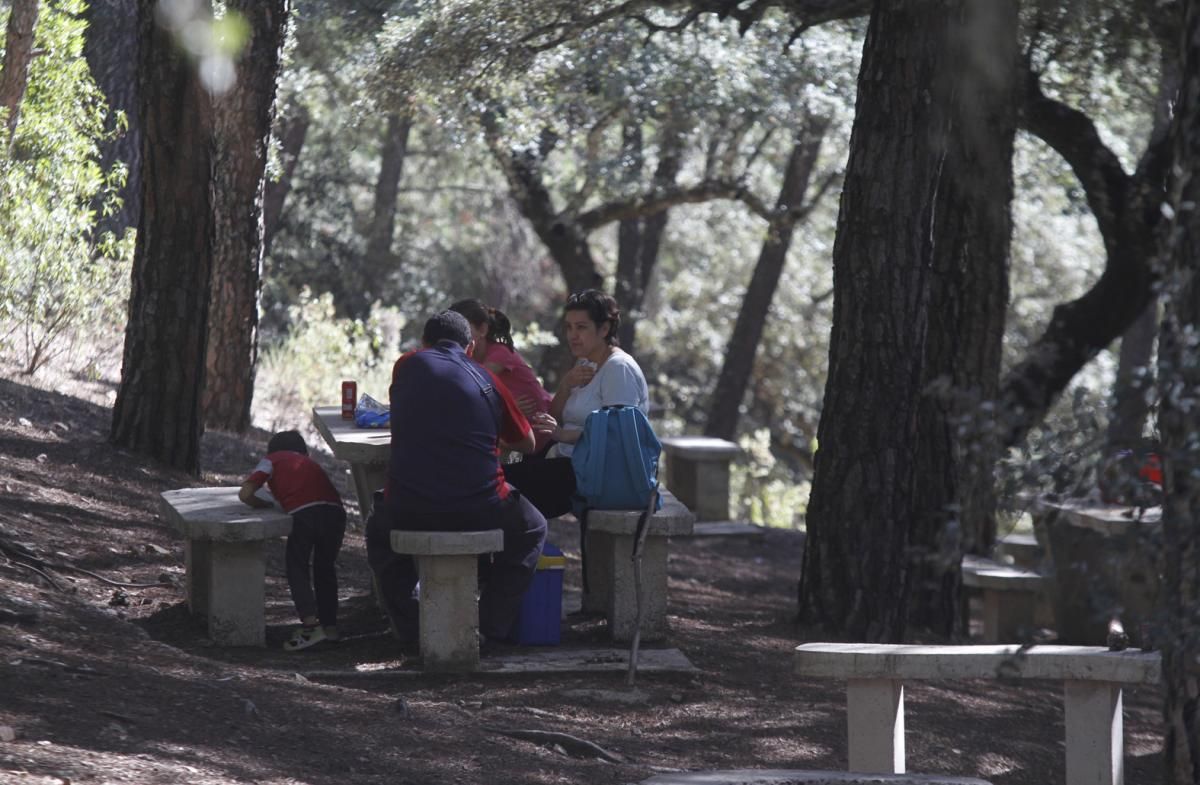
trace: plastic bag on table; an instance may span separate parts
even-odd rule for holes
[[[368,395],[363,394],[355,407],[354,420],[356,427],[363,428],[385,428],[390,426],[390,408]]]

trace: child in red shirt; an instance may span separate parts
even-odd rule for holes
[[[267,453],[243,484],[239,492],[240,501],[254,507],[269,507],[270,503],[255,495],[265,482],[280,506],[293,517],[293,528],[286,545],[286,573],[290,592],[302,625],[283,646],[286,651],[298,651],[324,641],[337,641],[340,637],[337,628],[338,587],[336,561],[345,533],[346,517],[340,496],[322,468],[308,456],[307,446],[298,431],[277,432],[268,442]]]

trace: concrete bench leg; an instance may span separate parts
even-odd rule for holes
[[[416,559],[420,581],[419,624],[419,639],[424,671],[474,671],[479,667],[477,583],[477,555],[417,555]]]
[[[590,593],[585,598],[585,609],[602,611],[607,618],[610,634],[615,642],[630,642],[637,628],[637,605],[636,584],[632,559],[633,537],[602,532],[588,532],[588,568]],[[644,612],[641,639],[645,641],[661,640],[667,636],[666,602],[667,592],[667,537],[647,537],[643,545],[642,566]]]
[[[1066,779],[1066,785],[1124,785],[1123,755],[1123,694],[1120,683],[1069,681],[1065,681]]]
[[[1017,643],[1025,640],[1032,626],[1035,615],[1036,595],[1029,592],[1021,592],[984,589],[982,593],[983,605],[983,639],[985,643]]]
[[[204,540],[192,540],[188,539],[185,546],[186,578],[187,601],[190,613],[207,616],[209,611],[209,588],[211,584],[211,542]]]
[[[353,463],[351,467],[351,472],[359,505],[361,517],[364,523],[373,510],[373,492],[384,487],[387,477],[387,463],[373,463],[367,464]]]
[[[698,460],[671,455],[669,473],[672,490],[680,501],[695,513],[697,521],[724,521],[729,519],[730,481],[730,459]]]
[[[847,687],[847,701],[849,770],[855,772],[878,773],[905,773],[904,706],[904,687],[901,681],[886,679],[849,679]]]
[[[210,638],[219,645],[238,646],[265,646],[265,587],[264,543],[260,540],[245,542],[205,542],[209,553],[208,610],[208,630]]]

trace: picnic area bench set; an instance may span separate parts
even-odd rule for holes
[[[1159,654],[1142,651],[1115,652],[1098,646],[999,645],[1026,640],[1052,592],[1052,578],[1041,571],[1050,562],[1039,538],[1011,535],[998,543],[996,560],[968,557],[963,564],[963,584],[982,593],[984,645],[951,646],[809,643],[794,648],[794,673],[800,677],[844,679],[847,683],[846,706],[850,773],[779,771],[664,774],[646,781],[660,785],[728,782],[885,783],[985,785],[982,780],[905,774],[904,683],[919,680],[999,679],[1050,679],[1064,682],[1067,785],[1123,785],[1123,685],[1158,683],[1162,675]],[[220,646],[261,646],[265,644],[264,547],[267,540],[288,536],[292,518],[277,508],[253,509],[238,501],[238,487],[181,489],[161,494],[166,521],[186,539],[188,609],[207,616],[209,637]],[[420,648],[425,671],[473,671],[479,667],[477,591],[477,558],[503,548],[501,530],[473,532],[392,532],[392,550],[414,556],[421,580]],[[731,443],[697,437],[664,438],[668,475],[678,496],[664,489],[662,509],[649,518],[642,554],[643,598],[640,639],[653,642],[667,636],[667,568],[670,538],[691,535],[696,521],[724,521],[729,515],[729,463],[737,450]],[[640,629],[632,557],[639,511],[590,511],[583,545],[588,553],[583,609],[603,613],[613,642],[629,642]],[[356,428],[341,419],[339,407],[315,407],[312,420],[337,457],[349,462],[360,506],[385,479],[390,433]],[[1043,510],[1055,525],[1066,521],[1106,536],[1129,537],[1130,520],[1068,504],[1046,503]]]

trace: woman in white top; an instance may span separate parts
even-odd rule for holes
[[[587,290],[570,296],[562,310],[567,344],[577,363],[562,378],[547,413],[534,415],[530,421],[535,431],[550,435],[556,442],[545,459],[504,465],[507,481],[531,501],[548,519],[570,511],[575,479],[570,457],[588,415],[601,407],[621,404],[634,406],[648,412],[648,388],[643,373],[632,357],[617,346],[617,333],[621,313],[614,298],[597,290]]]

